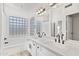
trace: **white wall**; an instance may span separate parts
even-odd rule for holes
[[[2,11],[1,13],[2,9],[1,6],[2,4],[0,2],[0,56],[1,54],[1,37],[2,25]]]

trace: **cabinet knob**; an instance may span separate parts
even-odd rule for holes
[[[40,46],[36,47],[39,48],[39,47]]]

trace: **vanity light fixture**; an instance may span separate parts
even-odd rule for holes
[[[72,3],[69,4],[64,7],[67,8],[73,5],[72,4]]]
[[[46,9],[41,7],[41,8],[36,11],[36,14],[40,15],[45,14],[43,13],[47,10]]]
[[[49,3],[49,6],[52,7],[56,5],[56,3]]]

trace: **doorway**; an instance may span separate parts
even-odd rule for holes
[[[67,16],[67,39],[75,40],[79,41],[79,13],[77,14],[75,14]]]

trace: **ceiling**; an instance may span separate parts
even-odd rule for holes
[[[14,3],[14,5],[24,8],[26,10],[33,11],[40,8],[41,7],[47,7],[48,5],[48,3]]]
[[[9,3],[17,7],[19,7],[28,12],[29,12],[30,15],[36,15],[36,11],[42,7],[44,8],[48,8],[49,6],[49,4],[47,3]]]

